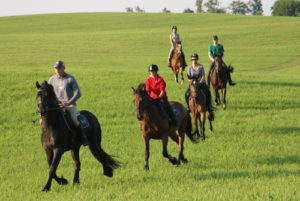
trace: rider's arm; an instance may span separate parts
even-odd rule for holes
[[[160,91],[161,91],[159,95],[159,98],[163,98],[165,96],[165,92],[166,84],[164,80],[162,80],[162,82],[160,84]]]
[[[76,80],[74,79],[76,78],[73,78],[71,84],[71,89],[69,90],[73,90],[73,95],[67,102],[68,105],[72,105],[73,104],[81,97],[81,93],[78,85]]]
[[[171,46],[173,46],[172,34],[171,36],[170,34],[169,38]]]

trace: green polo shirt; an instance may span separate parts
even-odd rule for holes
[[[214,58],[221,53],[225,52],[224,51],[223,45],[219,44],[217,46],[211,45],[209,46],[208,51],[212,54],[210,55]]]

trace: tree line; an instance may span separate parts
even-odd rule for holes
[[[263,9],[261,0],[248,0],[248,3],[241,0],[233,0],[227,8],[220,7],[220,0],[196,0],[195,5],[196,9],[195,11],[189,8],[185,8],[182,13],[225,13],[234,14],[247,15],[245,14],[254,15],[263,15]],[[276,0],[271,8],[272,14],[274,16],[300,16],[300,0]],[[138,6],[137,5],[134,9],[129,7],[125,9],[127,13],[128,12],[142,12],[146,11]],[[171,11],[166,8],[163,8],[162,13],[171,13]]]

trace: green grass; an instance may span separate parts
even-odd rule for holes
[[[84,13],[74,14],[38,15],[0,18],[0,162],[0,200],[132,200],[178,200],[182,201],[201,200],[283,200],[300,200],[300,151],[299,147],[300,119],[299,93],[300,87],[300,59],[299,19],[290,17],[275,17],[193,14]],[[190,163],[178,167],[172,166],[162,157],[161,142],[152,140],[150,144],[150,172],[143,171],[144,147],[140,136],[139,123],[135,117],[131,89],[147,78],[147,66],[153,62],[160,66],[160,73],[166,80],[169,99],[184,102],[183,96],[188,84],[177,85],[170,70],[166,66],[169,46],[168,36],[172,25],[178,26],[188,60],[190,53],[197,52],[200,56],[200,61],[208,71],[207,49],[213,34],[219,35],[220,41],[225,47],[225,62],[232,63],[235,68],[233,79],[239,85],[228,88],[228,108],[225,112],[221,108],[217,108],[213,134],[207,129],[207,140],[195,145],[186,139],[185,146],[185,154]],[[66,61],[67,72],[75,76],[80,85],[83,96],[78,102],[78,107],[93,112],[101,122],[104,149],[122,162],[122,167],[116,171],[112,179],[103,176],[102,169],[86,147],[81,149],[82,168],[80,186],[60,186],[53,182],[51,193],[40,193],[46,181],[48,173],[46,157],[40,143],[40,129],[38,123],[33,124],[32,120],[38,119],[35,97],[36,93],[35,82],[46,80],[54,73],[52,66],[59,59]],[[69,153],[65,153],[58,169],[58,175],[64,175],[71,183],[73,175],[73,164]],[[171,155],[177,155],[177,146],[170,140],[168,148]]]

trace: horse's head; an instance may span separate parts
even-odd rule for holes
[[[41,86],[38,81],[37,83],[36,81],[36,86],[38,90],[36,100],[37,98],[37,103],[39,111],[42,117],[43,116],[47,114],[47,112],[55,108],[58,108],[58,102],[56,96],[54,92],[53,86],[48,84],[47,81],[44,81]]]
[[[200,88],[200,84],[198,80],[194,79],[192,79],[189,85],[189,87],[190,93],[192,97],[196,97]]]
[[[134,106],[135,104],[135,109],[138,121],[139,120],[143,120],[145,111],[147,107],[148,107],[151,100],[151,99],[147,92],[146,91],[146,87],[144,83],[143,83],[139,85],[137,89],[134,89],[132,86],[133,96],[134,94],[133,101]]]

